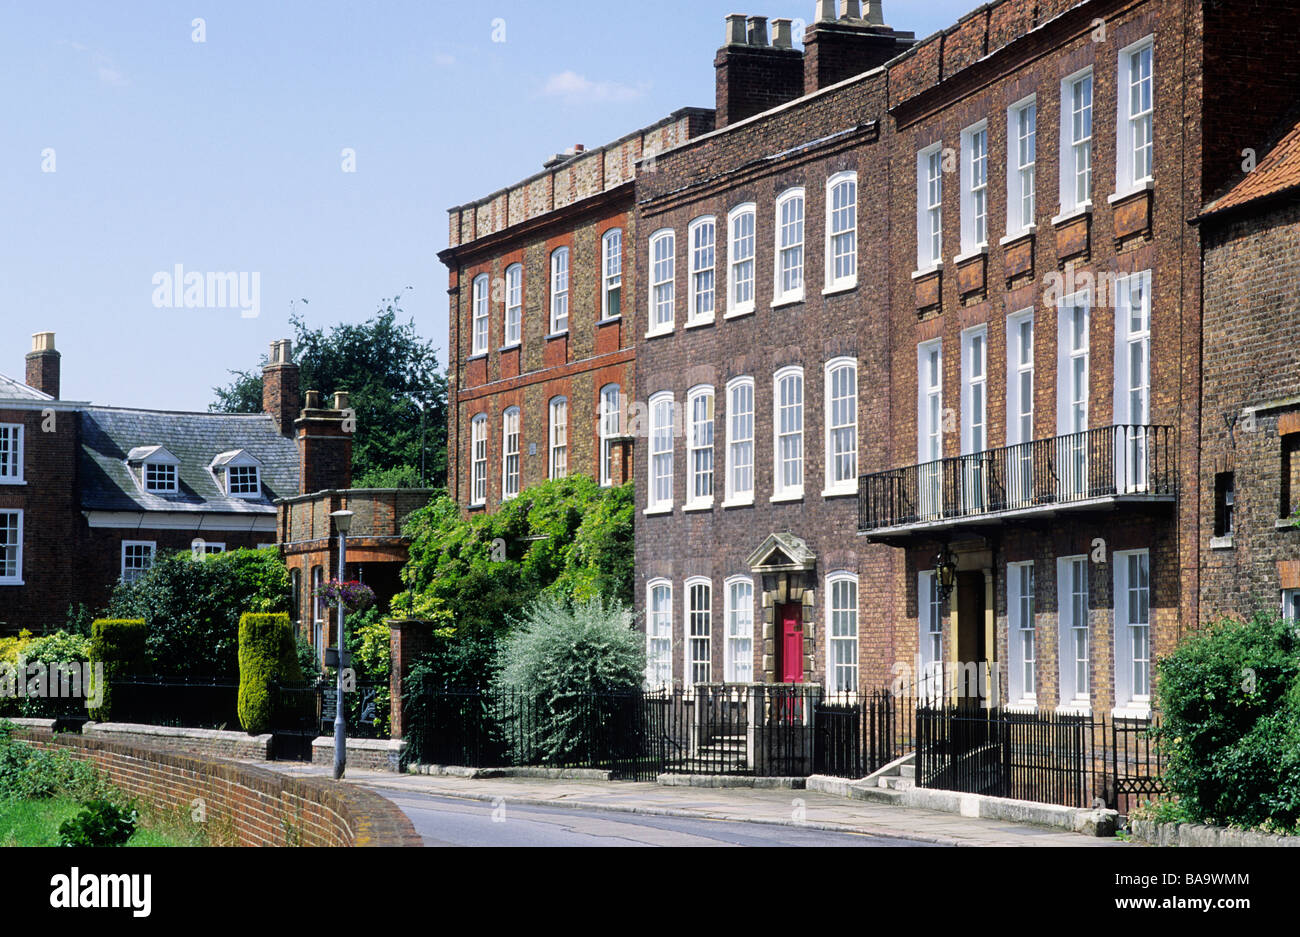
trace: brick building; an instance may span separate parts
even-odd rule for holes
[[[1300,502],[1300,324],[1296,316],[1296,291],[1300,278],[1300,125],[1292,121],[1250,174],[1206,208],[1199,221],[1204,252],[1204,346],[1201,443],[1200,594],[1202,620],[1225,614],[1247,616],[1257,611],[1282,612],[1291,619],[1300,618],[1300,530],[1292,521]]]
[[[469,511],[496,507],[532,483],[582,472],[606,484],[621,484],[629,477],[632,446],[626,431],[635,327],[631,297],[638,287],[630,260],[634,235],[632,214],[635,162],[642,156],[663,150],[711,127],[711,111],[687,109],[593,151],[577,146],[546,161],[543,172],[479,200],[450,209],[449,247],[438,255],[449,270],[451,366],[448,441],[448,485],[453,497]]]

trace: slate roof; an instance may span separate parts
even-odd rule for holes
[[[296,442],[279,434],[271,417],[266,414],[245,415],[156,411],[90,406],[79,411],[81,433],[79,463],[81,507],[86,510],[195,512],[241,514],[276,514],[274,499],[297,495],[299,468]],[[172,494],[145,493],[134,481],[125,461],[132,448],[161,445],[180,459],[178,493]],[[261,461],[262,499],[248,499],[226,496],[208,468],[219,454],[242,448]]]
[[[8,376],[0,373],[0,399],[18,399],[26,401],[53,401],[53,397]]]
[[[1300,122],[1296,122],[1282,137],[1274,148],[1266,154],[1253,171],[1248,174],[1222,197],[1206,206],[1205,214],[1212,214],[1243,205],[1261,198],[1279,194],[1292,189],[1300,189]]]

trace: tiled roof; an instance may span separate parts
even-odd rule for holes
[[[1205,214],[1212,214],[1243,205],[1258,199],[1277,194],[1300,187],[1300,122],[1283,136],[1272,150],[1259,162],[1254,170],[1249,173],[1224,196],[1206,206]]]
[[[53,397],[3,374],[0,374],[0,400],[7,399],[17,399],[27,401],[49,401],[54,399]]]
[[[279,434],[271,417],[265,414],[246,415],[152,411],[104,407],[88,407],[80,411],[81,449],[79,456],[81,507],[90,510],[129,511],[208,512],[248,514],[275,514],[274,499],[297,494],[299,464],[296,442]],[[178,493],[169,495],[144,492],[131,476],[125,461],[132,448],[162,446],[180,460]],[[243,449],[261,461],[262,499],[244,499],[226,495],[208,468],[218,455],[237,449]]]

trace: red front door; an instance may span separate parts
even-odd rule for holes
[[[804,675],[802,607],[798,604],[785,604],[778,607],[780,627],[779,681],[786,683],[802,683]]]

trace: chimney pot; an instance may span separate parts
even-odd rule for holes
[[[883,18],[883,0],[868,0],[866,16],[866,20],[869,25],[878,26],[884,26],[885,22]]]
[[[747,36],[745,22],[746,18],[744,14],[730,14],[726,16],[725,37],[724,45],[747,45]]]
[[[293,434],[293,423],[300,411],[299,370],[292,360],[292,342],[286,338],[271,342],[267,364],[263,369],[263,385],[262,398],[263,410],[273,418],[280,433],[287,436]]]
[[[778,49],[792,49],[792,20],[783,18],[772,19],[773,32],[772,47]]]
[[[815,22],[824,22],[836,20],[836,15],[835,10],[836,4],[835,0],[817,0],[815,18]]]
[[[861,7],[860,0],[844,0],[841,6],[842,10],[842,18],[846,19],[855,20],[861,19]]]
[[[307,390],[305,397],[304,409],[312,410],[321,408],[321,392],[318,390]]]
[[[749,16],[747,20],[748,26],[748,45],[756,47],[768,47],[767,17],[761,16]]]
[[[56,399],[60,397],[60,368],[61,354],[55,349],[55,332],[39,332],[32,335],[32,351],[26,355],[26,384],[31,387]]]
[[[334,404],[333,408],[340,411],[349,409],[350,405],[350,396],[348,391],[336,391],[334,395]]]
[[[32,352],[37,353],[55,351],[55,332],[39,332],[32,335]]]

